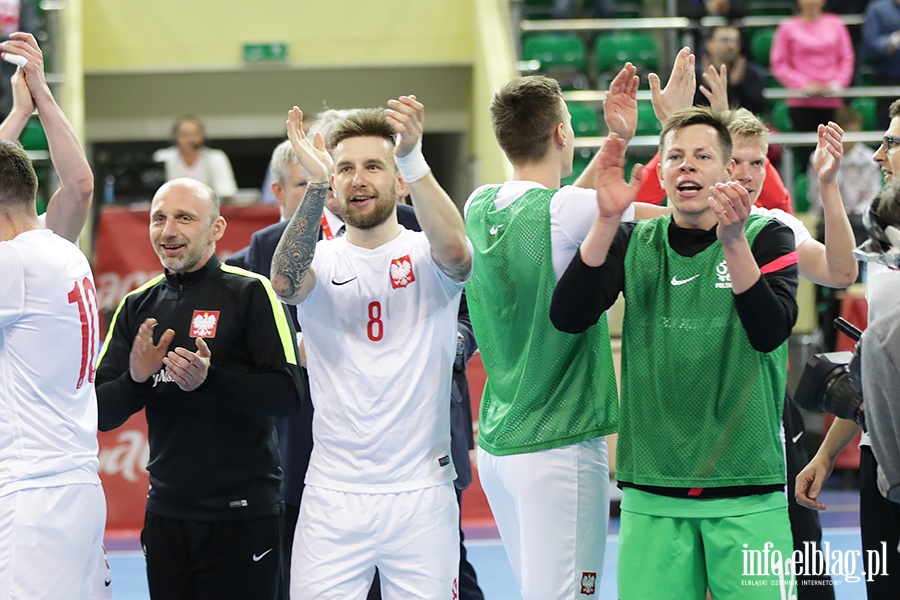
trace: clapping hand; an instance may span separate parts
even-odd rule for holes
[[[400,140],[396,147],[395,152],[398,157],[403,157],[410,153],[421,139],[424,129],[424,105],[416,100],[416,96],[410,95],[388,100],[388,107],[385,111],[385,115],[389,123],[400,136]]]
[[[678,51],[668,82],[662,91],[658,74],[650,73],[648,77],[651,91],[651,101],[657,118],[662,124],[673,112],[692,106],[696,87],[695,57],[687,46]]]
[[[153,331],[157,324],[156,318],[148,318],[141,324],[133,342],[129,357],[129,372],[132,380],[138,383],[143,383],[153,375],[162,369],[164,357],[176,333],[171,329],[167,329],[162,335],[158,344],[153,344]]]
[[[324,182],[330,179],[333,166],[333,159],[327,151],[324,139],[321,133],[316,133],[311,141],[303,130],[303,113],[296,105],[289,111],[286,123],[288,137],[301,165],[309,176],[309,182]]]
[[[843,154],[842,138],[843,132],[842,128],[835,122],[830,122],[826,125],[820,124],[817,131],[818,137],[817,146],[813,155],[813,166],[821,183],[826,184],[832,183],[836,177],[841,165]]]
[[[639,190],[643,168],[641,164],[635,165],[629,183],[624,180],[624,163],[626,143],[622,138],[615,133],[611,133],[601,149],[599,157],[599,167],[595,181],[595,185],[599,215],[602,219],[618,220],[624,212],[633,202]]]
[[[604,118],[609,132],[615,133],[627,142],[633,138],[636,131],[638,118],[637,105],[637,95],[640,79],[637,75],[637,68],[628,61],[611,82],[609,90],[604,99],[603,108]]]
[[[199,337],[196,340],[197,352],[193,352],[182,347],[178,347],[174,350],[169,352],[163,361],[168,374],[172,379],[183,391],[188,392],[194,391],[204,383],[207,377],[210,364],[211,353],[206,341]]]

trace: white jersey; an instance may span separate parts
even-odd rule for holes
[[[773,209],[763,208],[756,205],[751,207],[751,214],[758,214],[776,219],[791,229],[795,240],[795,248],[799,248],[804,243],[812,239],[812,236],[807,228],[800,219],[780,209]]]
[[[0,242],[0,271],[3,283],[0,289],[0,496],[22,489],[82,483],[98,484],[97,404],[94,388],[94,363],[99,345],[96,291],[87,258],[73,244],[45,229],[24,232],[8,242]]]
[[[555,193],[550,202],[551,255],[555,276],[559,279],[565,271],[591,227],[598,211],[595,190],[569,186],[564,186]],[[532,181],[517,180],[504,183],[499,190],[494,201],[495,209],[500,210],[510,205],[530,189],[546,189],[543,185]],[[486,185],[478,188],[471,194],[465,205],[464,213],[467,212],[470,202],[486,188],[496,186]],[[623,214],[621,220],[626,221],[634,220],[635,211],[633,206],[629,206]]]
[[[453,481],[456,476],[450,456],[449,400],[456,341],[458,303],[464,284],[452,281],[435,263],[426,234],[402,229],[397,237],[373,250],[353,246],[344,238],[318,242],[312,266],[316,274],[316,285],[297,310],[303,331],[314,411],[313,430],[314,445],[305,483],[340,491],[390,493],[416,490]]]

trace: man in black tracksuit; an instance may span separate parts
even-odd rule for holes
[[[281,470],[273,417],[299,410],[304,377],[298,365],[295,334],[292,322],[265,279],[221,264],[215,254],[215,243],[226,229],[214,191],[199,182],[183,179],[171,181],[158,190],[151,206],[150,238],[167,271],[125,297],[113,317],[98,365],[97,384],[100,430],[112,430],[144,407],[148,423],[150,488],[142,537],[151,597],[159,599],[273,599],[280,568]]]

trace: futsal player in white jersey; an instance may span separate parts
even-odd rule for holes
[[[302,113],[295,107],[289,114],[288,135],[310,178],[306,195],[279,243],[272,265],[272,285],[283,301],[296,305],[303,328],[315,415],[313,425],[314,443],[294,545],[291,581],[291,600],[365,598],[376,567],[380,570],[383,598],[453,598],[458,591],[458,512],[453,485],[455,470],[450,456],[449,401],[459,296],[471,270],[471,252],[459,211],[434,179],[420,151],[425,109],[412,95],[389,101],[387,110],[360,111],[343,121],[331,138],[335,168],[330,180],[348,229],[345,237],[315,244],[332,165],[320,135],[312,142],[301,132]],[[396,222],[396,199],[410,191],[423,232],[405,230]]]
[[[27,62],[12,75],[13,108],[0,125],[0,139],[14,141],[18,139],[36,109],[48,142],[51,161],[59,179],[59,188],[53,193],[45,213],[39,216],[41,225],[75,244],[89,214],[93,193],[93,174],[83,149],[73,128],[53,96],[45,77],[42,52],[33,35],[25,32],[11,33],[9,41],[0,43],[0,50],[8,55],[15,55]],[[105,550],[101,547],[98,552],[90,600],[110,600],[112,596],[111,576]]]
[[[0,141],[0,279],[5,283],[0,291],[0,532],[0,597],[38,599],[87,599],[105,522],[105,503],[97,472],[97,407],[93,381],[93,358],[98,344],[96,294],[87,258],[72,244],[40,226],[35,207],[37,178],[25,150],[12,142]],[[51,360],[46,353],[55,349]]]

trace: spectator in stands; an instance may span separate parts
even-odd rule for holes
[[[581,4],[575,0],[553,0],[551,15],[553,19],[570,19],[576,17],[576,4]],[[593,8],[592,18],[614,18],[616,15],[616,0],[591,0],[591,4]]]
[[[704,39],[704,31],[699,22],[701,18],[709,16],[720,16],[729,19],[737,19],[746,16],[748,11],[746,0],[678,0],[677,8],[679,16],[687,17],[693,21],[683,42],[693,48],[700,48]]]
[[[747,3],[743,0],[679,0],[678,5],[679,15],[694,19],[699,19],[708,16],[720,16],[730,18],[741,18],[747,15]]]
[[[866,9],[862,36],[864,53],[873,65],[877,78],[878,84],[887,86],[900,84],[900,3],[896,0],[875,0]],[[889,110],[893,97],[886,96],[877,98],[877,116],[879,129],[887,129],[890,123]]]
[[[798,97],[788,98],[787,103],[794,130],[798,132],[815,132],[819,124],[834,121],[834,110],[843,105],[843,100],[835,94],[850,84],[853,76],[855,56],[849,32],[838,16],[823,11],[825,0],[798,0],[799,14],[786,19],[777,27],[770,54],[770,66],[773,76],[786,87],[797,91]],[[796,146],[794,163],[805,167],[814,146]]]
[[[727,72],[727,95],[733,107],[745,108],[757,115],[767,114],[769,110],[768,104],[762,93],[765,82],[765,77],[760,67],[742,54],[740,29],[732,25],[722,25],[711,29],[705,44],[706,54],[697,66],[698,80],[702,74],[706,81],[710,69],[721,72],[723,65]],[[695,94],[694,105],[709,105],[708,90],[703,92],[704,86],[700,86]]]
[[[873,199],[879,192],[881,188],[880,168],[871,158],[875,150],[861,143],[843,142],[844,156],[837,177],[843,203],[854,227],[858,244],[866,239],[861,217],[869,208]],[[847,132],[857,132],[862,130],[862,117],[859,112],[849,107],[840,107],[835,114],[837,123]],[[822,202],[819,183],[811,156],[809,166],[809,177],[808,198],[810,210],[822,211]]]
[[[154,161],[165,163],[166,181],[178,178],[186,177],[200,181],[212,187],[223,202],[232,197],[238,192],[231,164],[226,154],[221,150],[205,147],[205,129],[201,120],[196,116],[184,115],[177,120],[171,131],[176,145],[156,151],[153,156]]]

